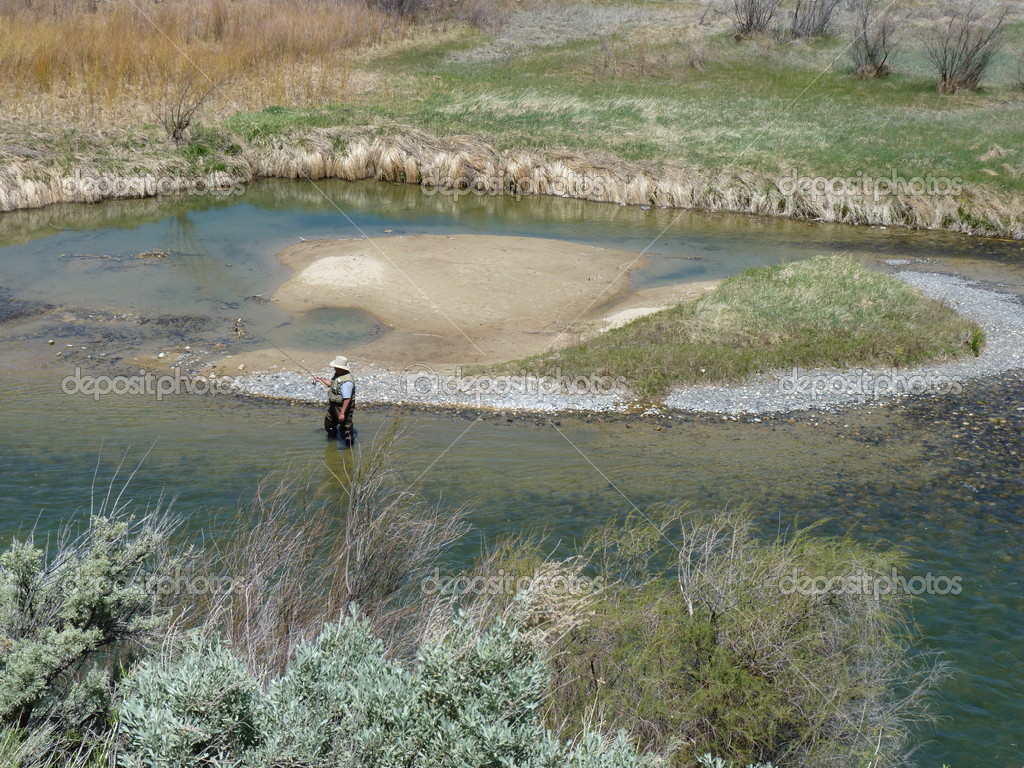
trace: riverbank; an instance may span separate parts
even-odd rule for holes
[[[982,237],[1024,239],[1024,204],[1020,194],[980,184],[957,183],[937,192],[895,177],[882,195],[815,174],[794,175],[795,171],[776,173],[733,167],[716,170],[693,164],[635,162],[602,153],[566,150],[500,150],[481,138],[458,137],[442,139],[411,128],[395,128],[384,133],[347,128],[319,128],[266,138],[257,132],[254,141],[220,131],[207,132],[196,146],[170,147],[151,132],[112,130],[99,135],[77,132],[69,152],[66,137],[51,133],[25,135],[9,126],[0,128],[0,212],[65,203],[86,203],[151,197],[245,195],[245,185],[260,178],[374,180],[421,185],[424,194],[460,197],[471,194],[512,196],[543,195],[625,205],[750,214],[834,223],[947,231]]]
[[[682,412],[761,417],[804,411],[834,411],[853,406],[885,402],[910,396],[938,396],[958,393],[968,381],[1024,368],[1024,308],[1017,299],[959,277],[905,270],[895,276],[920,290],[927,296],[944,302],[982,327],[988,340],[979,356],[907,369],[807,370],[787,371],[761,376],[740,386],[702,386],[676,389],[660,401],[636,399],[622,380],[610,375],[589,382],[561,381],[524,376],[488,377],[438,370],[420,364],[398,372],[357,360],[352,367],[359,383],[359,402],[440,408],[492,410],[514,413],[544,413],[581,412],[660,415]],[[276,369],[233,377],[235,391],[244,395],[296,401],[323,402],[324,389],[305,374]]]
[[[159,27],[116,6],[54,18],[42,7],[12,14],[12,45],[0,58],[0,71],[10,88],[0,129],[0,211],[68,202],[181,194],[208,194],[211,188],[244,194],[244,185],[258,178],[369,179],[420,184],[427,194],[549,195],[629,205],[736,212],[819,221],[945,230],[989,237],[1024,238],[1024,158],[1019,142],[1024,100],[1015,53],[1024,42],[1024,15],[1011,8],[1003,52],[994,57],[980,90],[941,95],[928,54],[933,24],[943,10],[932,0],[915,0],[889,78],[856,79],[848,54],[857,29],[856,13],[840,6],[830,33],[810,40],[768,33],[737,41],[729,14],[696,2],[646,8],[627,3],[463,2],[407,25],[361,5],[333,15],[311,7],[279,26],[250,23],[274,10],[254,0],[217,14],[201,5],[159,9]],[[168,122],[168,101],[177,97],[190,106],[185,123]],[[125,50],[96,40],[146,40]]]

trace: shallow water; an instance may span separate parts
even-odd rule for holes
[[[533,529],[570,543],[597,523],[626,514],[632,506],[679,500],[699,511],[743,502],[755,509],[766,529],[828,518],[826,530],[905,547],[915,562],[914,573],[962,577],[963,594],[922,596],[915,615],[932,645],[948,653],[959,671],[936,698],[942,721],[920,756],[922,766],[1020,765],[1024,757],[1024,709],[1019,682],[1024,676],[1024,572],[1021,565],[1024,506],[1022,379],[1014,376],[972,384],[963,396],[829,416],[748,423],[689,417],[660,423],[571,419],[509,422],[497,417],[479,421],[425,414],[407,415],[402,472],[431,496],[452,504],[470,502],[480,536]],[[312,467],[325,476],[359,457],[323,440],[318,409],[254,404],[227,397],[108,397],[62,396],[58,382],[65,368],[39,354],[31,333],[6,333],[0,324],[0,430],[0,540],[34,526],[41,535],[87,513],[94,473],[102,490],[125,454],[131,466],[149,452],[129,491],[140,505],[167,494],[194,529],[208,528],[252,494],[257,480],[269,472]],[[241,306],[251,326],[328,347],[333,328],[358,318],[316,312],[291,325],[275,308],[244,297],[269,292],[285,277],[272,253],[300,237],[352,236],[357,230],[311,185],[274,182],[257,185],[240,198],[132,203],[5,214],[0,219],[0,283],[16,298],[59,304],[231,319]],[[559,200],[427,197],[406,186],[330,183],[321,186],[370,236],[406,232],[530,234],[639,250],[670,223],[639,283],[724,276],[753,265],[833,251],[893,258],[934,257],[931,268],[964,271],[1016,291],[1024,290],[1024,270],[1017,266],[1021,246],[937,235],[776,222],[744,217],[669,213]],[[122,255],[158,247],[192,255],[144,264],[60,257],[60,253]],[[360,412],[358,420],[363,445],[391,419],[390,412]],[[455,555],[464,562],[478,550],[479,540],[469,540]]]

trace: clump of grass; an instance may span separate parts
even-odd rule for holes
[[[906,366],[978,352],[985,336],[981,329],[945,305],[927,298],[902,282],[843,257],[819,257],[809,261],[748,270],[723,282],[716,290],[700,298],[642,318],[578,344],[522,361],[518,365],[538,375],[622,375],[640,396],[656,396],[677,385],[739,381],[759,373],[798,367]]]

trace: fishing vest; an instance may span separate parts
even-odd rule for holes
[[[340,393],[341,385],[346,382],[351,382],[353,385],[350,407],[350,409],[355,407],[355,382],[350,372],[336,377],[332,381],[329,391],[329,403],[340,404],[345,400]]]

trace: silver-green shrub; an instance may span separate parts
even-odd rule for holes
[[[84,533],[73,540],[63,536],[49,555],[31,539],[14,541],[0,556],[0,725],[28,727],[42,718],[52,720],[57,712],[81,721],[89,712],[68,712],[69,703],[93,708],[104,699],[94,667],[91,676],[89,663],[102,650],[149,636],[158,626],[162,617],[154,592],[146,588],[152,577],[160,577],[173,563],[163,554],[168,532],[166,521],[156,513],[134,521],[120,517],[115,515],[93,517]]]
[[[542,645],[530,631],[500,620],[481,633],[465,616],[457,618],[443,635],[422,647],[415,662],[408,664],[386,658],[383,643],[372,635],[368,620],[355,613],[296,650],[285,672],[264,690],[226,647],[188,647],[173,658],[143,663],[124,683],[120,728],[123,735],[122,764],[127,768],[184,768],[188,766],[219,765],[243,768],[549,768],[653,768],[659,762],[651,756],[639,755],[623,734],[610,740],[589,732],[570,745],[553,738],[541,725],[540,708],[548,681]]]
[[[208,765],[227,760],[234,754],[255,746],[258,741],[257,710],[263,703],[264,696],[256,680],[234,653],[219,644],[196,644],[172,657],[144,662],[137,667],[126,685],[127,695],[120,711],[120,723],[126,738],[126,747],[122,761],[127,768],[182,768],[189,765]]]

